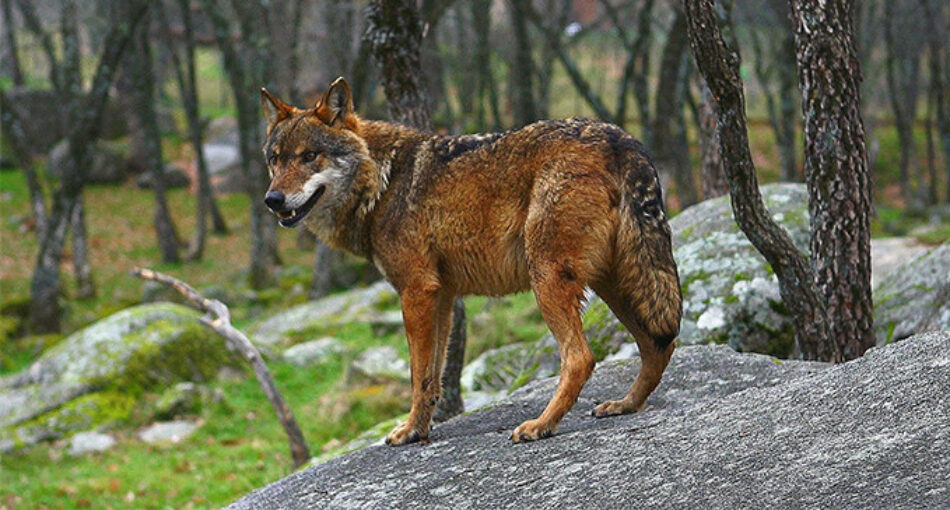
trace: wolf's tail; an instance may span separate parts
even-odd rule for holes
[[[640,144],[629,136],[620,143],[629,146],[617,151],[618,176],[622,178],[620,214],[615,250],[615,288],[628,303],[640,325],[653,339],[659,348],[663,349],[673,341],[679,332],[682,310],[682,298],[677,269],[672,255],[671,232],[664,209],[661,189],[655,167]]]

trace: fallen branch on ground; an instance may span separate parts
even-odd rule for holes
[[[310,456],[308,448],[292,412],[279,392],[270,373],[259,352],[244,334],[230,324],[230,312],[226,305],[220,301],[208,299],[199,294],[193,287],[173,277],[146,268],[135,268],[132,273],[138,277],[171,286],[188,299],[195,308],[208,314],[198,320],[225,338],[230,346],[234,348],[244,356],[253,368],[257,379],[263,391],[272,405],[288,437],[295,468],[309,461]]]

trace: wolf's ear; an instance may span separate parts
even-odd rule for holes
[[[339,77],[332,83],[324,96],[317,104],[315,108],[315,114],[319,118],[327,125],[335,127],[351,127],[352,117],[354,115],[352,95],[349,85],[344,78]]]
[[[292,116],[295,108],[283,102],[264,88],[261,88],[261,101],[267,122],[267,132],[270,133],[274,126],[280,122]]]

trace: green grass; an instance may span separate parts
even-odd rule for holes
[[[221,403],[206,406],[200,418],[204,424],[195,434],[179,444],[148,445],[135,438],[132,430],[116,431],[120,444],[108,452],[75,458],[63,454],[63,445],[44,445],[32,448],[23,454],[4,455],[0,461],[0,505],[16,502],[12,507],[48,506],[66,508],[92,507],[97,508],[134,506],[144,508],[220,507],[252,490],[289,474],[293,471],[287,442],[270,406],[252,376],[241,380],[217,383],[225,396]],[[359,400],[340,394],[339,382],[346,360],[339,357],[318,368],[304,369],[273,361],[270,367],[314,454],[330,440],[352,438],[381,420],[405,412],[403,401]],[[350,402],[346,405],[327,405],[328,402]]]

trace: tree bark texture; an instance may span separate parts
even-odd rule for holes
[[[835,350],[829,341],[830,331],[824,304],[815,285],[813,273],[802,254],[798,251],[787,232],[773,220],[762,200],[748,143],[743,86],[739,73],[740,61],[738,48],[728,45],[723,37],[712,0],[684,0],[689,42],[697,66],[716,100],[722,157],[728,175],[731,201],[737,223],[753,245],[766,259],[774,270],[779,280],[781,297],[792,314],[798,344],[805,359],[836,359]]]
[[[950,36],[950,25],[937,23],[937,20],[946,20],[950,10],[939,0],[920,0],[922,5],[926,22],[926,31],[928,35],[928,49],[929,69],[931,81],[931,92],[936,126],[943,151],[943,158],[945,167],[945,201],[950,203],[950,64],[950,55],[946,43],[946,38]],[[936,186],[935,181],[932,186]]]
[[[195,42],[190,0],[178,0],[178,7],[182,21],[184,41],[184,63],[173,43],[173,38],[169,29],[169,22],[162,4],[158,4],[158,9],[161,16],[160,22],[164,28],[170,56],[187,121],[189,139],[195,153],[197,176],[196,215],[196,227],[187,249],[185,259],[190,261],[202,259],[207,235],[209,216],[216,232],[227,232],[227,227],[218,210],[211,185],[209,172],[203,149],[204,129],[199,110],[195,60]]]
[[[331,258],[335,257],[339,257],[339,252],[335,252],[330,246],[318,239],[315,243],[314,252],[315,253],[311,287],[308,295],[309,299],[317,299],[328,295],[332,287],[332,278],[331,269],[333,266]]]
[[[870,280],[870,236],[871,184],[863,124],[860,112],[861,72],[854,37],[854,4],[849,0],[790,0],[795,34],[798,70],[803,100],[806,181],[809,189],[811,222],[811,259],[817,288],[825,303],[830,322],[828,339],[833,343],[834,361],[854,359],[876,344],[872,328],[873,314]]]
[[[432,129],[428,100],[421,82],[422,77],[421,70],[420,51],[424,27],[414,3],[403,0],[373,0],[366,9],[367,27],[364,37],[370,44],[371,51],[378,64],[391,118],[395,121],[427,131]]]

